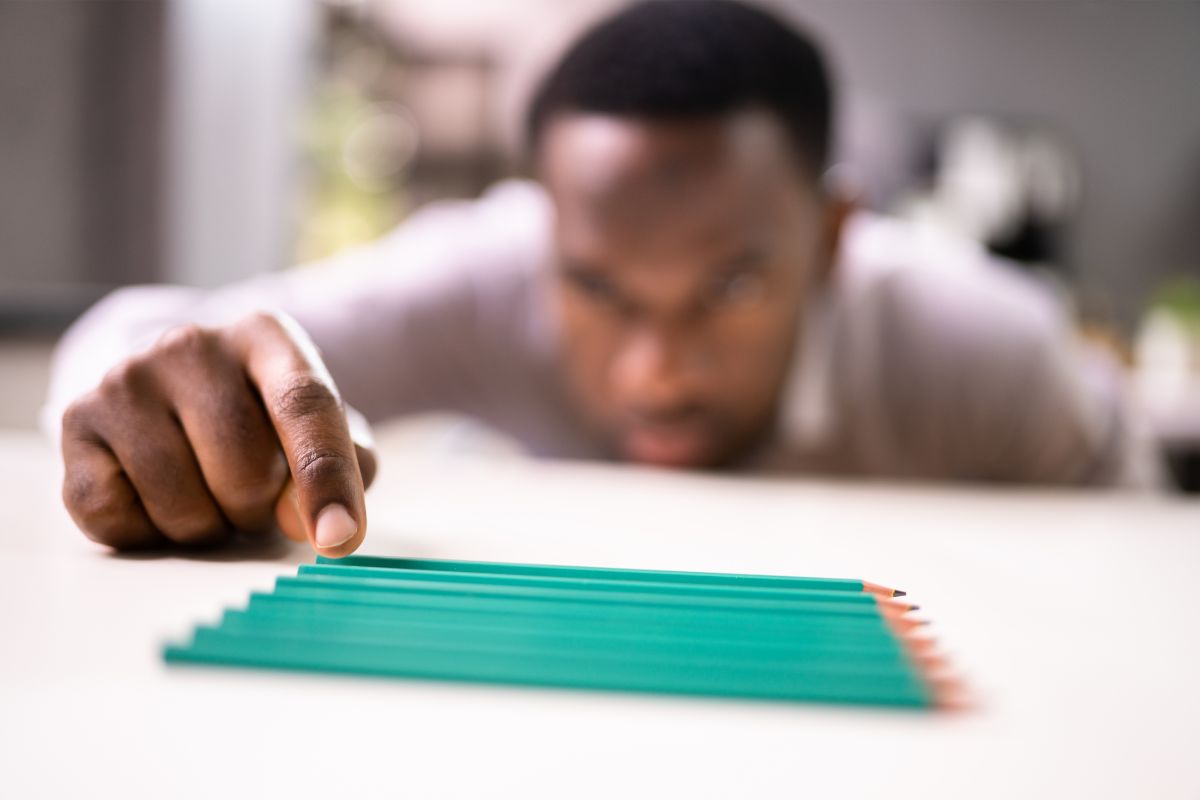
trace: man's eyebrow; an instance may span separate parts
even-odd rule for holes
[[[746,269],[753,269],[762,268],[768,257],[767,249],[760,245],[750,245],[741,249],[731,256],[712,262],[709,267],[709,272],[724,273]]]
[[[562,271],[570,273],[606,273],[610,271],[601,264],[584,259],[567,256],[559,258],[559,264]]]

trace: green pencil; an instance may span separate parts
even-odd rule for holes
[[[895,639],[885,637],[840,639],[801,639],[700,637],[694,636],[657,636],[636,631],[596,631],[578,627],[528,626],[491,627],[459,625],[402,624],[393,625],[363,620],[307,619],[284,615],[266,615],[230,610],[221,619],[221,629],[250,636],[259,631],[325,639],[351,640],[363,643],[401,644],[415,648],[462,643],[523,648],[564,648],[574,651],[660,653],[697,658],[737,658],[750,661],[792,663],[799,661],[849,663],[856,661],[884,662],[907,661],[910,655]]]
[[[888,597],[905,596],[905,592],[865,581],[816,577],[798,577],[752,574],[718,573],[550,565],[471,561],[397,558],[359,555],[335,559],[319,556],[316,564],[471,573],[554,577],[607,579],[771,588],[814,589],[835,591],[866,592]]]
[[[249,612],[282,611],[296,615],[323,615],[346,619],[392,619],[423,620],[435,624],[454,624],[497,625],[501,624],[586,626],[599,631],[639,630],[646,633],[712,635],[716,632],[743,637],[753,636],[806,637],[867,637],[895,635],[895,626],[905,620],[890,621],[878,616],[849,617],[803,616],[761,619],[739,615],[732,618],[708,614],[658,610],[648,613],[635,607],[625,609],[596,607],[565,608],[554,604],[537,603],[514,606],[506,602],[440,604],[436,602],[422,602],[428,598],[411,598],[409,603],[370,604],[344,599],[337,593],[316,597],[309,592],[290,592],[283,593],[251,593],[248,605]]]
[[[833,670],[811,670],[756,668],[749,665],[715,666],[681,660],[652,662],[626,659],[599,660],[592,655],[577,656],[559,651],[539,654],[534,659],[526,652],[412,648],[344,643],[326,647],[303,638],[269,636],[241,637],[210,628],[198,628],[191,646],[168,646],[163,654],[168,662],[214,663],[408,677],[568,687],[801,700],[872,703],[905,706],[928,706],[934,701],[930,689],[914,672],[897,670],[886,674],[850,674]]]
[[[813,607],[776,609],[748,607],[689,605],[671,605],[659,603],[607,603],[541,596],[530,597],[468,596],[333,587],[307,582],[296,582],[280,578],[274,593],[282,597],[294,597],[370,606],[397,607],[479,611],[484,613],[566,616],[582,619],[595,618],[623,618],[656,619],[681,623],[729,623],[786,629],[798,621],[814,617],[834,619],[876,619],[882,616],[879,609],[869,606],[855,606],[840,604],[819,604]]]
[[[698,618],[698,625],[679,625],[674,618],[666,624],[655,624],[655,619],[638,614],[622,614],[580,617],[576,615],[555,613],[499,614],[486,610],[391,606],[349,605],[274,595],[255,595],[245,608],[228,610],[266,619],[279,618],[301,621],[345,623],[360,622],[365,625],[406,625],[449,626],[460,628],[519,630],[546,629],[569,633],[585,630],[600,635],[634,634],[645,637],[710,639],[724,636],[739,640],[760,641],[774,636],[781,626],[729,624]],[[851,619],[800,618],[791,622],[785,628],[804,634],[806,638],[861,640],[867,638],[891,641],[898,638],[886,621],[878,618]],[[587,623],[586,629],[580,625],[581,619]]]
[[[394,579],[347,578],[331,575],[303,574],[295,577],[282,576],[276,580],[276,587],[316,587],[369,592],[402,593],[409,596],[418,595],[487,598],[517,598],[552,602],[679,607],[693,609],[709,608],[764,613],[825,613],[845,615],[876,614],[882,609],[891,609],[898,613],[911,610],[911,606],[880,599],[871,594],[809,591],[779,598],[765,599],[735,595],[696,596],[640,591],[612,591],[551,587],[452,583],[448,584]]]
[[[299,576],[319,576],[402,582],[410,586],[420,583],[451,585],[525,587],[552,590],[582,590],[610,592],[635,592],[681,596],[773,600],[789,601],[807,596],[851,602],[863,601],[879,595],[828,588],[783,588],[643,580],[622,580],[606,578],[458,572],[420,569],[347,566],[319,563],[299,566]]]
[[[212,664],[491,683],[922,707],[941,703],[943,683],[925,676],[944,664],[907,633],[920,624],[905,613],[915,607],[889,599],[902,593],[857,580],[620,569],[356,556],[301,566],[295,576],[279,576],[272,592],[253,592],[245,608],[225,610],[217,626],[197,626],[189,642],[165,646],[164,657],[170,663]]]
[[[419,640],[366,638],[327,631],[291,630],[255,625],[245,627],[222,625],[213,627],[200,626],[192,642],[201,647],[213,637],[242,641],[249,647],[265,649],[280,643],[307,642],[315,649],[352,647],[375,648],[382,655],[407,659],[414,653],[457,653],[465,657],[506,654],[516,658],[540,661],[559,659],[585,671],[605,664],[640,665],[648,669],[669,666],[723,670],[731,674],[764,674],[779,670],[790,674],[835,675],[847,677],[875,676],[912,673],[914,664],[900,653],[890,658],[860,658],[856,654],[810,653],[765,655],[754,651],[731,649],[703,656],[677,648],[565,647],[560,640],[462,638],[429,636]]]

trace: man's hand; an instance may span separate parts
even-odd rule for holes
[[[209,545],[225,540],[233,530],[269,531],[277,524],[289,538],[309,541],[323,555],[342,556],[356,550],[366,532],[364,489],[374,477],[376,459],[369,448],[365,425],[355,424],[358,445],[335,387],[310,340],[292,320],[263,312],[223,328],[180,327],[166,333],[153,348],[114,367],[95,390],[75,401],[63,415],[64,503],[75,522],[89,538],[121,550],[166,544]]]

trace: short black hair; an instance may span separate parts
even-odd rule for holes
[[[570,47],[544,79],[531,100],[526,121],[526,141],[531,158],[536,155],[544,129],[556,113],[586,112],[662,120],[687,120],[718,116],[749,108],[761,108],[778,116],[803,163],[818,177],[826,167],[831,139],[832,92],[825,62],[814,40],[763,10],[728,0],[652,0],[635,4],[592,27]]]

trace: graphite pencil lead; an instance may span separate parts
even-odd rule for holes
[[[867,581],[862,581],[863,592],[887,598],[902,596],[907,593]]]
[[[885,613],[902,614],[917,610],[919,606],[911,604],[893,601],[893,600],[881,598],[877,595],[875,599],[878,607]]]

